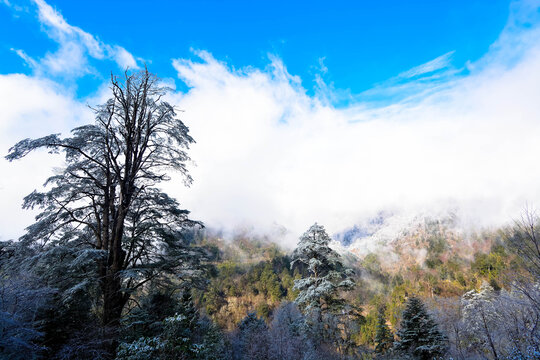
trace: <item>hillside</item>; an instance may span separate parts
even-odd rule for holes
[[[353,228],[354,236],[335,235],[333,245],[343,257],[348,265],[355,270],[355,279],[358,285],[354,291],[345,295],[349,300],[361,309],[367,320],[357,343],[370,346],[374,343],[373,319],[379,304],[385,303],[392,328],[397,326],[406,297],[415,294],[425,298],[456,298],[470,290],[479,288],[486,281],[498,290],[505,285],[505,274],[512,266],[513,255],[503,246],[502,229],[472,233],[465,233],[457,229],[455,219],[416,218],[414,223],[406,222],[407,226],[396,231],[394,220],[387,228],[384,220],[380,218],[371,229]],[[271,319],[272,311],[283,301],[294,300],[296,293],[292,288],[294,280],[300,278],[302,274],[298,269],[290,270],[290,255],[267,238],[252,238],[240,235],[226,241],[208,231],[201,238],[201,243],[212,245],[217,255],[216,272],[210,282],[207,291],[199,294],[198,302],[206,313],[226,329],[233,329],[246,313],[253,311],[265,319]],[[367,250],[362,246],[371,242],[371,247]]]

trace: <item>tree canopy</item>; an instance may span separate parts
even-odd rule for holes
[[[295,280],[294,288],[299,291],[296,301],[299,306],[307,311],[316,310],[329,311],[341,308],[344,304],[340,297],[336,296],[339,290],[350,290],[355,284],[351,277],[354,271],[344,268],[339,255],[334,250],[329,247],[330,239],[323,226],[319,225],[315,223],[301,236],[298,244],[292,255],[292,260],[291,267],[302,264],[302,266],[307,267],[308,276],[301,279]]]
[[[415,358],[423,360],[428,360],[440,357],[444,355],[447,349],[447,340],[440,330],[420,299],[412,296],[407,302],[406,307],[403,313],[400,328],[397,334],[399,339],[395,344],[394,348],[398,352],[408,354],[412,354]]]
[[[184,236],[185,230],[202,224],[188,218],[189,212],[180,208],[179,203],[159,188],[159,184],[170,179],[169,172],[173,170],[183,175],[185,184],[189,185],[192,180],[186,167],[189,157],[187,151],[193,140],[185,124],[178,118],[174,107],[163,99],[168,89],[161,86],[158,78],[146,69],[136,73],[127,73],[121,78],[111,76],[111,98],[105,103],[95,108],[95,122],[73,129],[70,136],[64,138],[55,134],[36,139],[25,139],[13,146],[6,157],[10,161],[17,160],[38,149],[46,149],[51,153],[64,153],[66,165],[45,181],[45,191],[34,191],[24,199],[23,208],[40,208],[41,212],[20,241],[28,247],[39,249],[39,253],[65,251],[70,253],[70,270],[84,263],[85,276],[73,286],[81,288],[83,283],[95,282],[100,295],[100,314],[103,325],[117,327],[123,310],[133,293],[149,282],[159,279],[166,283],[174,274],[179,283],[199,281],[204,271],[205,252],[200,248],[193,247]]]

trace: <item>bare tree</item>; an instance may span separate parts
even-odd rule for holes
[[[506,236],[507,242],[511,248],[522,259],[523,263],[529,272],[537,277],[540,277],[540,218],[535,210],[528,208],[526,208],[521,217],[521,219],[514,222],[514,227],[510,229]]]

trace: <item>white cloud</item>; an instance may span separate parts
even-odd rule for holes
[[[51,156],[44,151],[28,156],[24,161],[7,162],[3,157],[8,154],[8,149],[18,141],[28,137],[33,138],[47,135],[54,132],[66,134],[73,127],[91,121],[90,110],[83,104],[77,101],[60,86],[50,81],[35,78],[20,74],[9,75],[0,75],[0,107],[2,111],[0,122],[0,185],[0,240],[4,240],[22,235],[24,227],[30,225],[35,212],[21,210],[22,198],[34,190],[39,188],[46,178],[52,174],[52,168],[61,164],[60,158]]]
[[[450,51],[436,58],[421,65],[415,67],[398,75],[398,77],[403,78],[410,78],[430,73],[439,70],[446,68],[450,65],[451,58],[455,51]]]
[[[26,64],[32,68],[36,68],[38,65],[38,63],[23,50],[19,49],[15,49],[11,48],[11,50],[15,52],[19,57],[23,59]]]
[[[285,226],[294,238],[315,221],[326,224],[330,231],[338,231],[384,209],[415,211],[445,207],[457,208],[468,221],[481,225],[501,223],[516,217],[526,201],[540,204],[540,167],[536,165],[540,150],[540,46],[529,41],[536,33],[535,27],[513,34],[511,40],[529,44],[518,60],[508,63],[503,40],[478,62],[469,75],[449,78],[436,88],[426,82],[427,93],[388,106],[373,108],[366,103],[338,109],[307,95],[297,78],[290,76],[281,62],[274,59],[266,70],[251,68],[233,70],[202,51],[200,63],[179,59],[173,62],[178,74],[192,89],[186,94],[178,94],[176,100],[197,142],[191,154],[197,165],[192,170],[195,181],[191,189],[183,191],[176,190],[186,207],[193,210],[193,216],[210,224],[232,228],[241,224],[270,231],[277,224]]]
[[[115,60],[121,69],[125,69],[129,68],[130,69],[138,69],[139,67],[135,59],[132,54],[122,47],[118,46],[113,46],[110,51],[114,56]]]
[[[443,77],[385,85],[375,90],[384,93],[398,92],[410,95],[403,100],[384,107],[362,102],[343,108],[334,107],[320,96],[309,96],[296,76],[290,75],[281,60],[274,57],[266,69],[248,68],[234,70],[205,51],[196,52],[201,62],[178,58],[172,62],[180,77],[191,88],[188,92],[171,94],[170,100],[186,112],[180,113],[197,142],[190,153],[197,165],[190,168],[195,181],[191,188],[185,190],[179,181],[166,186],[196,218],[210,225],[233,229],[238,226],[253,227],[265,232],[280,231],[282,225],[289,231],[287,239],[294,239],[315,221],[325,224],[331,232],[341,230],[384,209],[414,211],[458,207],[464,217],[478,225],[502,223],[517,215],[525,202],[540,203],[540,167],[536,166],[540,152],[540,47],[538,40],[538,11],[531,20],[529,2],[514,7],[508,26],[487,54],[477,62],[469,64],[469,75],[445,71],[449,54],[428,66],[417,67],[415,73],[425,76],[430,68],[443,70]],[[69,116],[82,110],[82,104],[50,82],[20,75],[0,76],[0,105],[4,112],[1,145],[12,144],[20,138],[61,131],[74,126]],[[47,164],[33,160],[41,157],[1,166],[3,172],[14,172],[0,186],[3,190],[0,235],[15,234],[23,221],[15,210],[23,196],[44,181]],[[79,33],[54,12],[44,11],[44,21],[61,34]],[[133,60],[117,49],[118,62],[128,64]],[[102,102],[102,89],[89,103]]]
[[[37,7],[38,19],[48,37],[58,43],[58,49],[53,52],[48,52],[41,59],[36,59],[29,56],[22,50],[15,50],[20,57],[30,66],[34,69],[37,75],[42,76],[48,75],[70,77],[77,77],[94,71],[89,63],[89,59],[103,60],[107,59],[115,61],[122,70],[128,67],[132,69],[139,68],[137,62],[131,53],[119,46],[106,44],[93,35],[75,26],[69,24],[58,11],[43,0],[32,0]]]

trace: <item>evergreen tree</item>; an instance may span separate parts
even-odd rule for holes
[[[234,359],[239,360],[268,360],[268,330],[266,324],[263,319],[257,317],[255,313],[249,313],[240,323],[234,341]]]
[[[143,296],[138,300],[139,306],[131,310],[129,314],[123,318],[124,327],[122,333],[125,342],[133,341],[142,337],[148,337],[157,336],[163,332],[163,320],[168,317],[174,316],[178,311],[180,304],[179,299],[173,295],[171,291],[151,289],[147,295]]]
[[[304,333],[305,321],[303,316],[295,304],[290,302],[283,302],[275,311],[270,325],[269,334],[270,345],[269,348],[269,359],[274,360],[302,360],[304,354],[307,350],[306,341],[306,334]]]
[[[323,227],[315,223],[301,237],[297,246],[292,255],[291,269],[297,266],[303,273],[303,277],[294,281],[294,289],[298,291],[298,295],[295,300],[298,305],[306,314],[307,333],[313,342],[315,352],[319,352],[326,348],[333,348],[343,354],[351,350],[347,329],[350,325],[351,316],[354,317],[355,308],[347,305],[338,292],[350,290],[356,285],[352,279],[353,271],[344,267],[339,256],[329,245],[331,240]]]
[[[184,177],[186,184],[192,182],[185,165],[190,160],[186,150],[193,141],[186,126],[177,118],[174,107],[162,99],[167,89],[160,86],[157,78],[146,70],[134,74],[126,73],[123,79],[112,77],[111,82],[112,97],[104,104],[95,109],[95,123],[72,129],[72,136],[64,138],[54,134],[37,139],[25,139],[13,146],[6,157],[10,161],[18,159],[37,149],[45,149],[52,153],[64,153],[66,165],[46,181],[47,189],[43,192],[34,191],[24,199],[23,208],[39,208],[43,210],[21,239],[21,244],[38,249],[43,254],[66,253],[73,263],[68,267],[70,274],[85,264],[83,276],[73,276],[79,283],[70,288],[76,292],[86,291],[88,298],[90,286],[96,285],[99,310],[102,325],[110,327],[113,333],[118,329],[124,308],[135,292],[152,281],[166,282],[171,273],[180,279],[190,281],[203,278],[206,253],[200,249],[190,246],[189,239],[182,237],[186,230],[200,224],[189,219],[188,211],[180,209],[178,202],[162,191],[158,184],[169,179],[168,171],[176,170]],[[112,336],[110,351],[114,351],[115,342]]]
[[[197,324],[197,328],[194,348],[196,353],[195,360],[229,360],[232,356],[230,349],[220,328],[207,317],[202,317]]]
[[[17,263],[19,259],[15,256],[18,247],[17,243],[9,241],[0,243],[0,359],[34,359],[39,352],[43,353],[45,349],[42,345],[44,337],[41,320],[36,318],[36,314],[43,312],[44,304],[50,303],[55,291],[40,282],[39,278],[30,273],[22,272]]]
[[[117,360],[123,360],[155,359],[164,360],[224,360],[229,356],[222,333],[209,319],[200,317],[199,313],[193,302],[190,290],[185,290],[182,295],[178,311],[175,315],[164,319],[161,326],[162,332],[156,336],[144,336],[134,341],[121,343],[118,349]]]
[[[376,345],[375,352],[380,353],[384,353],[393,346],[394,338],[386,322],[385,311],[385,307],[379,308],[376,330],[375,341]]]
[[[303,309],[307,312],[315,310],[335,312],[341,310],[345,304],[343,300],[338,297],[338,290],[350,290],[356,285],[350,276],[354,273],[350,269],[346,269],[343,265],[338,254],[329,247],[330,239],[323,226],[319,225],[315,223],[302,235],[296,248],[293,253],[292,257],[291,268],[298,264],[307,267],[308,276],[294,281],[294,289],[300,291],[295,301]]]
[[[165,319],[165,327],[163,337],[166,339],[162,358],[171,359],[194,359],[196,356],[196,347],[194,343],[195,332],[199,318],[199,314],[193,303],[191,292],[189,290],[185,290],[182,295],[179,311],[175,316]]]
[[[443,356],[447,350],[447,338],[442,334],[437,325],[427,311],[421,300],[415,297],[411,297],[408,301],[402,315],[402,319],[398,333],[399,340],[394,345],[395,350],[400,353],[409,354],[420,360],[429,360]]]

